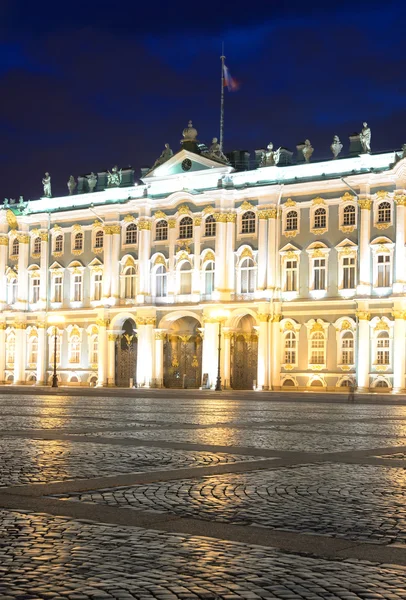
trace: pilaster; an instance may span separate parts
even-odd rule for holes
[[[371,212],[372,200],[364,195],[366,197],[360,197],[359,202],[361,215],[360,216],[360,263],[359,282],[357,286],[357,294],[362,295],[369,295],[371,292],[371,267],[370,242]]]
[[[393,362],[394,371],[393,384],[393,393],[400,393],[404,391],[405,387],[405,369],[406,365],[405,358],[406,342],[405,344],[406,329],[406,325],[405,321],[406,317],[406,310],[395,310],[392,311],[392,315],[395,319],[394,330]]]
[[[40,268],[40,300],[39,304],[42,310],[47,307],[47,301],[49,285],[49,241],[49,234],[45,231],[41,231],[39,235],[41,239],[41,245]]]
[[[223,328],[223,381],[223,385],[224,389],[230,389],[231,371],[231,338],[233,334],[228,328]]]
[[[258,211],[258,257],[257,280],[257,289],[261,297],[265,295],[267,284],[267,258],[268,234],[267,229],[268,211],[264,209]]]
[[[276,245],[276,236],[277,214],[277,209],[269,209],[268,213],[269,215],[267,223],[268,227],[268,235],[267,252],[268,256],[267,261],[267,290],[269,296],[271,296],[276,286],[276,261],[279,260],[279,249]]]
[[[120,247],[121,231],[120,226],[117,225],[112,227],[112,232],[111,236],[112,240],[111,263],[108,255],[104,251],[104,273],[109,269],[111,274],[110,291],[110,301],[112,305],[116,304],[118,301],[120,293],[120,275],[119,271],[120,267]]]
[[[268,359],[268,351],[269,347],[268,336],[268,328],[269,314],[260,313],[258,314],[259,326],[257,327],[258,335],[258,355],[257,378],[257,389],[269,389]]]
[[[227,285],[226,278],[226,247],[227,217],[226,213],[215,213],[214,216],[216,220],[216,229],[215,252],[216,261],[215,264],[215,296],[220,300],[225,300],[229,299],[229,292],[225,285]]]
[[[107,384],[107,327],[109,323],[109,320],[103,317],[96,320],[96,324],[98,327],[98,380],[97,387],[105,387]]]
[[[6,275],[7,261],[7,257],[9,241],[7,235],[0,235],[0,309],[5,307],[7,303],[7,280]]]
[[[139,237],[138,244],[138,259],[139,281],[139,293],[137,296],[137,302],[145,302],[146,296],[150,295],[150,264],[151,242],[151,232],[152,222],[144,218],[143,219],[139,219],[137,224]]]
[[[281,367],[281,353],[280,342],[281,338],[280,331],[280,326],[279,324],[282,318],[282,314],[274,314],[271,321],[271,332],[272,337],[271,356],[270,365],[271,363],[271,381],[272,389],[279,389],[281,384],[281,379],[280,375]]]
[[[210,388],[214,388],[216,383],[218,364],[217,365],[218,357],[218,332],[219,324],[218,320],[210,318],[204,318],[204,330],[202,352],[202,376],[206,373],[208,374],[208,381]]]
[[[47,354],[46,331],[46,325],[45,321],[40,321],[35,323],[38,331],[38,346],[37,367],[36,376],[37,380],[36,385],[42,386],[47,384],[46,379],[46,362]]]
[[[103,287],[102,299],[104,303],[108,303],[111,295],[111,281],[112,267],[113,259],[110,263],[110,259],[112,252],[112,238],[114,225],[108,224],[104,226],[104,238],[103,243],[104,259],[103,280],[102,289]]]
[[[26,322],[16,321],[13,324],[15,332],[15,350],[14,373],[14,385],[21,385],[25,384],[25,368],[26,346]]]
[[[369,391],[370,352],[370,315],[367,304],[366,302],[356,313],[358,321],[358,342],[357,365],[357,385],[359,391]]]
[[[166,332],[164,330],[154,329],[155,339],[154,374],[155,384],[157,388],[163,388],[164,366],[164,341],[166,336]]]
[[[200,270],[201,260],[200,256],[201,252],[201,217],[195,218],[193,223],[194,227],[193,228],[194,258],[194,262],[192,280],[192,294],[200,296],[201,280],[201,272]]]
[[[30,239],[28,234],[24,233],[21,233],[16,236],[19,242],[18,271],[18,292],[17,305],[19,310],[26,310],[28,307],[28,274],[27,270],[28,266],[29,244]],[[16,344],[16,350],[18,347]]]
[[[393,293],[403,293],[406,284],[405,267],[405,213],[406,195],[395,195],[396,213],[396,230],[395,253],[395,280],[393,286]]]
[[[176,233],[176,219],[168,219],[168,234],[169,256],[168,265],[169,267],[167,285],[168,296],[174,299],[176,283],[175,274],[175,255]]]
[[[153,374],[154,344],[155,339],[154,330],[156,323],[155,317],[142,317],[140,316],[135,319],[137,326],[138,341],[137,348],[137,386],[149,388],[152,384]]]
[[[236,218],[236,213],[231,213],[232,212],[226,214],[226,265],[227,273],[226,286],[230,299],[232,294],[235,292],[235,254],[234,256],[235,248],[235,240]]]
[[[0,322],[0,384],[3,384],[5,380],[6,353],[5,333],[6,327],[6,322]]]
[[[116,376],[115,369],[115,352],[116,342],[118,335],[115,333],[109,331],[107,341],[107,354],[108,358],[107,363],[107,383],[108,387],[115,387],[116,383],[115,376]]]

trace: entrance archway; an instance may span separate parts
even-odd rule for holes
[[[231,337],[231,369],[230,384],[233,389],[250,389],[252,390],[257,379],[258,351],[258,340],[256,332],[254,328],[255,324],[255,320],[252,316],[247,314],[240,319],[238,323],[238,327]]]
[[[116,386],[121,387],[130,387],[130,379],[134,380],[132,385],[136,385],[137,348],[136,325],[133,319],[128,318],[122,325],[122,334],[117,337],[116,344],[116,350],[115,354],[116,360]]]
[[[178,319],[172,323],[169,329],[167,339],[164,345],[164,386],[168,388],[199,388],[201,384],[202,340],[199,330],[200,324],[198,320],[190,316],[185,316]]]

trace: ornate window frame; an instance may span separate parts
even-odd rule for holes
[[[310,228],[310,232],[315,235],[324,235],[328,231],[329,225],[329,208],[326,202],[323,198],[318,197],[313,199],[310,208],[309,214],[311,227]],[[315,216],[316,211],[322,207],[325,211],[326,222],[325,223],[325,227],[316,227],[315,220],[316,214]]]
[[[55,226],[51,231],[51,252],[54,257],[59,257],[63,256],[64,250],[64,244],[65,240],[63,231],[59,226]],[[61,245],[61,249],[58,249],[56,245],[60,240],[57,238],[61,237],[62,239]]]
[[[29,278],[29,304],[36,306],[40,300],[40,291],[41,273],[40,269],[38,265],[32,265],[27,269]],[[36,300],[34,292],[35,290],[38,294],[38,298]],[[34,284],[34,281],[38,281],[38,284]],[[34,291],[34,286],[36,287]]]
[[[104,265],[96,258],[91,261],[88,266],[90,273],[90,299],[92,306],[100,306],[103,302],[103,283]],[[96,276],[101,274],[101,284],[100,297],[98,300],[96,297]]]
[[[47,328],[48,342],[48,363],[49,367],[53,367],[54,365],[55,334],[55,331],[57,336],[56,359],[56,366],[60,367],[62,363],[62,353],[63,329],[60,329],[57,325],[53,325]],[[58,380],[60,382],[60,375]]]
[[[138,246],[139,240],[139,229],[137,224],[135,218],[131,219],[127,218],[123,221],[122,234],[122,249],[128,248],[132,248]],[[131,232],[133,239],[135,236],[135,241],[128,241],[128,234]]]
[[[251,297],[254,295],[257,288],[257,273],[258,269],[257,258],[257,251],[255,251],[248,245],[242,245],[236,252],[237,259],[236,270],[236,292],[238,295]],[[241,292],[241,269],[246,258],[252,259],[254,268],[254,292]]]
[[[217,223],[214,214],[207,214],[204,220],[204,235],[201,237],[208,238],[212,238],[216,236],[217,228]],[[208,232],[209,229],[209,234]]]
[[[167,260],[162,253],[155,253],[151,258],[151,264],[152,262],[151,271],[151,293],[153,297],[163,299],[168,297],[168,271]],[[164,286],[164,288],[166,284],[166,295],[157,296],[157,289],[158,291],[157,281],[158,271],[162,266],[165,270],[165,274],[162,274],[162,279],[166,276],[166,283]]]
[[[16,232],[10,232],[9,241],[9,256],[10,260],[14,261],[18,261],[20,250],[20,244],[18,238],[18,236]]]
[[[8,306],[13,306],[17,302],[18,286],[18,275],[16,271],[12,268],[8,267],[6,271],[7,285],[7,292],[6,296]],[[15,300],[11,303],[10,300]]]
[[[39,341],[38,332],[36,327],[29,326],[26,333],[27,336],[26,361],[29,369],[35,369],[37,365],[38,360],[39,348]],[[36,348],[34,347],[36,343]]]
[[[394,359],[393,354],[394,321],[392,321],[386,317],[379,317],[377,316],[370,320],[371,346],[371,365],[373,370],[379,372],[393,372]],[[388,363],[379,362],[378,353],[383,351],[388,352],[389,358]],[[383,333],[388,341],[388,345],[383,347],[378,347],[378,341],[383,339]]]
[[[288,199],[282,206],[282,232],[283,236],[289,238],[294,237],[300,233],[301,215],[301,211],[298,205],[292,199]],[[295,211],[297,215],[297,229],[287,229],[287,216],[291,211]]]
[[[67,267],[70,272],[70,303],[73,308],[78,308],[82,307],[84,299],[84,275],[85,267],[78,261],[74,261]],[[80,299],[75,299],[76,291],[76,284],[80,282]],[[76,277],[80,277],[80,281],[76,281]]]
[[[281,320],[280,324],[281,344],[281,367],[285,370],[291,370],[298,367],[299,344],[299,340],[301,325],[289,317]],[[285,345],[288,334],[293,334],[295,337],[295,347],[287,349]],[[286,355],[286,350],[294,352],[295,360],[289,362],[285,361]]]
[[[178,239],[184,242],[187,240],[193,240],[193,231],[194,227],[193,220],[191,214],[181,214],[178,220]],[[184,222],[187,220],[187,223]],[[185,228],[183,229],[180,228]]]
[[[161,217],[154,221],[154,238],[155,242],[159,243],[162,242],[168,242],[169,234],[169,224],[166,215]],[[166,226],[167,227],[162,227],[162,230],[166,230],[166,237],[162,237],[158,238],[157,231],[158,233],[158,224],[165,222]],[[155,213],[155,218],[157,215],[157,213]]]
[[[41,243],[42,241],[40,233],[38,229],[33,229],[30,233],[30,253],[32,258],[35,259],[40,258],[41,254]]]
[[[105,239],[105,235],[104,230],[102,226],[97,224],[92,231],[92,252],[95,254],[101,254],[104,249]],[[99,244],[101,239],[101,245]]]
[[[89,368],[97,369],[99,356],[98,354],[99,350],[99,330],[97,325],[90,325],[86,330],[87,335],[88,357],[88,362]]]
[[[356,323],[352,317],[339,317],[334,324],[336,332],[337,356],[337,367],[344,371],[351,371],[355,369],[356,363],[355,353],[356,349],[356,340],[357,328]],[[346,337],[348,333],[352,334],[353,343],[352,348],[347,348],[352,351],[353,361],[351,362],[343,362],[343,354],[346,350],[343,341]]]
[[[294,246],[290,244],[288,244],[279,251],[281,263],[281,284],[282,296],[284,300],[293,300],[299,296],[300,284],[300,266],[301,250]],[[286,288],[287,278],[286,263],[291,260],[297,260],[297,290],[293,291],[288,291]]]
[[[328,332],[329,323],[321,319],[310,319],[305,325],[307,330],[308,342],[308,368],[314,370],[318,371],[327,368],[327,354]],[[323,342],[324,342],[322,350],[324,361],[315,363],[311,362],[312,354],[312,343],[315,339],[315,335],[320,333],[323,335]],[[313,348],[316,350],[318,348]]]
[[[358,227],[358,207],[356,201],[356,197],[346,192],[341,199],[341,203],[339,205],[339,230],[346,234],[351,233]],[[345,209],[348,207],[352,207],[355,209],[354,212],[355,219],[354,224],[345,224],[344,221]]]
[[[16,347],[16,337],[14,329],[8,326],[5,333],[5,358],[6,368],[10,369],[14,368],[15,361]]]
[[[346,238],[334,247],[337,253],[337,263],[338,273],[337,282],[339,294],[344,297],[350,297],[355,295],[358,282],[358,266],[357,262],[358,254],[358,245]],[[353,288],[348,288],[344,287],[344,259],[348,258],[354,259],[355,284]]]
[[[323,242],[315,242],[310,244],[306,250],[309,257],[309,291],[313,298],[322,298],[328,293],[329,271],[329,266],[328,262],[330,250]],[[322,289],[315,289],[315,266],[314,261],[317,259],[325,259],[325,287]]]
[[[387,191],[381,190],[375,194],[375,198],[373,204],[374,228],[381,230],[384,230],[394,225],[394,213],[395,209],[393,197],[391,197]],[[379,212],[380,208],[383,203],[388,203],[390,206],[390,220],[380,221],[379,218]]]
[[[379,293],[379,295],[385,295],[391,293],[394,279],[394,249],[395,245],[388,237],[377,237],[369,244],[372,252],[373,264],[373,289]],[[390,258],[389,262],[390,284],[389,286],[378,286],[379,281],[378,272],[378,256],[389,256]]]
[[[71,365],[72,364],[80,366],[82,359],[82,339],[83,329],[74,323],[74,325],[70,324],[66,329],[68,338],[67,351],[68,349],[68,364]]]
[[[52,308],[58,308],[62,307],[63,302],[64,298],[64,272],[65,270],[59,263],[55,262],[49,267],[50,277],[51,277],[50,286],[50,302]],[[61,301],[56,301],[56,280],[57,276],[62,278],[61,289]]]
[[[124,304],[131,305],[135,304],[138,293],[139,285],[139,279],[138,262],[132,255],[128,254],[123,256],[120,262],[121,266],[120,275],[120,298]],[[134,278],[133,283],[127,284],[127,280],[126,277],[130,277],[127,272],[129,268],[134,268],[135,273],[130,276]],[[126,297],[127,289],[127,285],[134,286],[134,295],[131,297]]]

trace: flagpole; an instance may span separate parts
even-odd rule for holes
[[[225,58],[224,53],[224,42],[222,46],[221,67],[221,102],[220,125],[220,141],[219,139],[220,150],[223,151],[224,124],[224,62]]]

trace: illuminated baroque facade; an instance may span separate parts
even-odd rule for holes
[[[399,151],[380,154],[362,153],[337,160],[281,166],[273,165],[242,171],[183,145],[181,150],[145,174],[139,184],[126,184],[124,173],[113,183],[106,173],[98,173],[98,184],[79,180],[77,194],[53,198],[44,198],[0,210],[0,382],[50,384],[54,358],[54,333],[57,333],[57,372],[60,383],[68,385],[128,386],[132,378],[136,386],[155,387],[212,387],[216,384],[219,320],[221,324],[221,375],[224,388],[272,390],[315,387],[333,390],[353,382],[362,390],[380,387],[399,392],[405,388],[405,335],[406,301],[405,248],[406,162]],[[66,319],[63,325],[50,324],[49,314]]]

